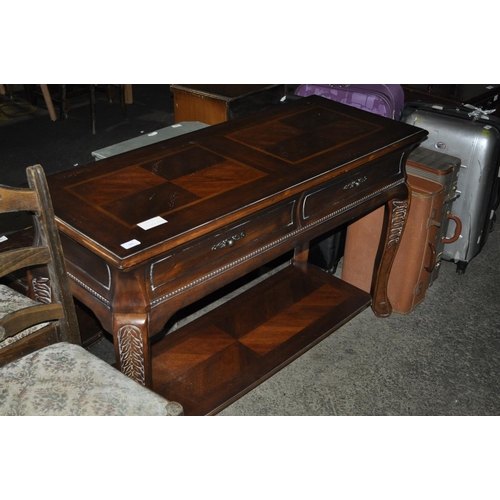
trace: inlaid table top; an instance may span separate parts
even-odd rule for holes
[[[340,175],[367,157],[376,158],[379,152],[413,143],[422,132],[414,127],[364,112],[314,96],[245,118],[212,126],[202,130],[48,177],[55,211],[61,230],[120,268],[130,267],[158,252],[164,251],[230,222],[238,211],[239,216],[252,214],[285,198],[322,182],[325,178]]]

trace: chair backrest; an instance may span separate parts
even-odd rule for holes
[[[0,185],[0,213],[8,213],[26,211],[32,214],[34,236],[32,245],[13,248],[3,251],[0,243],[0,278],[25,272],[29,292],[29,298],[4,285],[0,285],[0,366],[12,361],[52,343],[63,341],[79,344],[81,343],[74,303],[71,293],[63,254],[49,192],[44,172],[40,164],[26,168],[29,188],[14,188]]]

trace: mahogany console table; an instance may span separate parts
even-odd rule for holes
[[[386,295],[387,278],[400,240],[409,205],[405,168],[406,156],[427,136],[424,130],[313,96],[233,120],[50,176],[48,180],[75,297],[92,309],[106,330],[113,334],[118,366],[125,374],[183,404],[187,415],[214,414],[338,328],[371,304],[376,316],[389,316],[392,311]],[[370,295],[307,263],[309,240],[384,205],[388,208]],[[173,313],[290,251],[293,257],[283,269],[211,312],[158,340],[157,336]]]

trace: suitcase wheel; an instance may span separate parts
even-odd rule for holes
[[[456,270],[457,274],[462,275],[464,274],[468,265],[468,262],[463,261],[459,261],[457,264],[457,268]]]
[[[493,232],[495,226],[496,220],[496,214],[495,212],[490,220],[489,225],[489,231],[490,233]]]

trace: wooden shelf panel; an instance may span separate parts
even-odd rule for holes
[[[153,391],[182,404],[186,415],[210,415],[218,412],[299,356],[370,305],[371,300],[368,294],[308,264],[294,263],[203,316],[169,335],[153,346]]]

